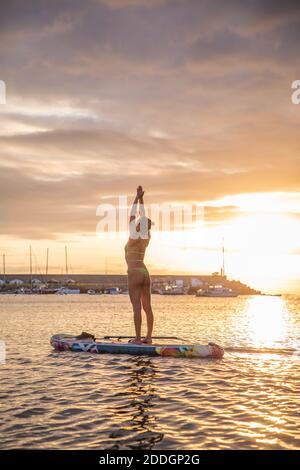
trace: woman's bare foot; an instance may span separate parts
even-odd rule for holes
[[[152,344],[152,340],[151,336],[149,339],[149,337],[145,337],[142,341],[142,343],[147,344]]]
[[[129,340],[128,343],[137,344],[142,344],[142,340],[137,338],[133,338]]]

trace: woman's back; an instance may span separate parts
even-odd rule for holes
[[[136,238],[138,239],[129,238],[127,243],[125,246],[125,257],[127,264],[134,262],[143,263],[146,249],[149,243],[149,239]]]

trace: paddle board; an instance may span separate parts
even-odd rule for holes
[[[213,343],[209,343],[208,345],[192,344],[136,344],[118,341],[111,342],[103,340],[99,341],[94,341],[91,339],[77,339],[76,336],[67,334],[57,334],[52,336],[50,342],[54,349],[61,351],[84,352],[103,354],[123,354],[136,355],[159,356],[181,357],[194,358],[222,358],[224,354],[224,349]]]

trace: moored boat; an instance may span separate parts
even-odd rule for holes
[[[238,293],[229,288],[222,285],[217,285],[213,286],[208,286],[208,288],[204,289],[203,288],[199,289],[196,293],[196,297],[237,297]]]

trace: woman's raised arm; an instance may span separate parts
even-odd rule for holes
[[[138,200],[139,200],[138,196],[136,195],[133,203],[131,208],[129,222],[130,223],[134,221],[136,217],[137,211]]]
[[[144,191],[142,195],[139,199],[139,215],[142,217],[146,216],[145,215],[145,210],[143,197],[144,193]]]
[[[133,222],[136,218],[137,212],[137,207],[139,201],[141,206],[142,204],[142,210],[144,211],[143,201],[143,197],[144,193],[142,186],[138,186],[135,198],[133,204],[131,208],[130,215],[129,223]],[[141,208],[140,211],[140,215],[142,215],[141,212]]]

